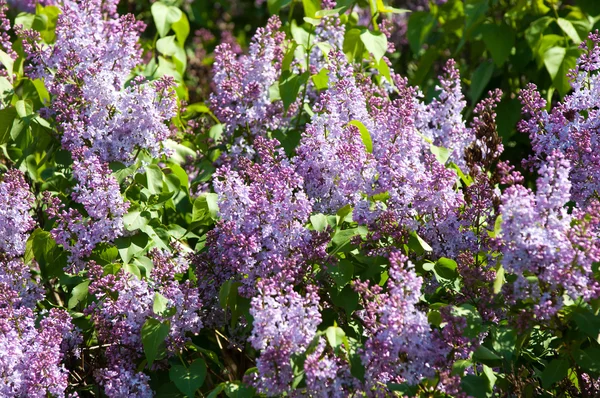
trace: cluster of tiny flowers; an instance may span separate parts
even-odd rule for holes
[[[283,285],[297,281],[299,277],[305,273],[305,262],[311,251],[311,233],[305,227],[311,213],[312,206],[303,189],[303,178],[297,174],[281,149],[277,148],[277,141],[257,137],[254,143],[260,162],[254,163],[247,159],[240,159],[239,170],[233,170],[228,166],[222,166],[215,174],[214,187],[218,197],[220,219],[215,229],[209,233],[207,240],[211,259],[222,271],[225,275],[248,275],[242,281],[251,295],[256,278],[275,278]]]
[[[102,161],[120,161],[131,164],[136,149],[147,149],[154,157],[160,154],[162,142],[172,134],[164,122],[176,115],[176,101],[173,89],[173,79],[165,77],[155,82],[145,83],[142,77],[135,78],[127,88],[123,87],[133,69],[140,61],[139,34],[145,26],[131,15],[119,17],[115,15],[117,1],[85,0],[75,2],[67,0],[62,3],[56,29],[56,43],[52,46],[45,46],[34,40],[33,32],[27,32],[24,47],[32,63],[29,76],[43,78],[52,98],[48,112],[55,117],[62,134],[62,144],[65,149],[72,150],[86,146],[96,153]]]
[[[528,162],[530,166],[540,166],[546,157],[555,151],[560,151],[571,163],[570,179],[572,184],[572,198],[579,206],[583,206],[591,199],[597,199],[600,191],[600,144],[597,132],[599,124],[600,106],[600,76],[597,72],[600,68],[600,35],[596,32],[589,35],[590,47],[584,40],[580,47],[584,52],[577,62],[576,68],[570,72],[571,82],[573,92],[556,105],[550,113],[546,110],[546,102],[537,91],[535,85],[531,84],[519,94],[523,105],[523,113],[529,118],[520,122],[520,130],[529,134],[534,152],[532,159]]]
[[[97,300],[86,309],[86,313],[90,314],[100,341],[106,348],[104,352],[107,362],[106,367],[95,370],[95,376],[98,383],[102,385],[107,396],[114,398],[135,396],[142,397],[152,397],[153,393],[148,384],[149,378],[146,374],[137,370],[137,361],[143,357],[141,334],[142,327],[148,318],[154,318],[161,321],[170,320],[170,328],[167,345],[170,354],[180,350],[187,340],[186,333],[198,333],[203,326],[199,316],[200,303],[197,290],[189,281],[181,283],[176,280],[176,274],[187,272],[188,262],[180,258],[171,256],[156,249],[150,253],[154,266],[148,278],[141,279],[121,269],[116,275],[103,275],[103,268],[92,263],[90,267],[91,283],[89,289]],[[153,304],[157,294],[162,295],[168,302],[165,312],[158,314],[153,313]]]
[[[62,364],[65,353],[62,348],[63,341],[72,337],[73,326],[70,317],[66,311],[59,309],[52,309],[48,314],[40,314],[44,317],[36,328],[36,303],[43,298],[42,288],[33,280],[29,268],[20,257],[24,254],[28,233],[35,225],[29,213],[35,200],[21,172],[9,169],[0,183],[0,262],[0,397],[45,397],[50,394],[57,397],[63,397],[68,384],[68,373]]]
[[[258,29],[251,42],[249,54],[238,57],[229,43],[223,43],[215,49],[214,77],[215,91],[210,98],[211,107],[218,118],[225,126],[225,134],[227,138],[231,137],[238,128],[251,137],[258,135],[263,135],[266,130],[276,129],[281,124],[283,113],[283,106],[281,101],[271,102],[269,92],[270,87],[279,80],[283,55],[283,42],[285,38],[285,33],[279,31],[281,23],[277,16],[272,16],[266,27]]]
[[[8,8],[5,0],[0,0],[0,50],[6,52],[10,57],[14,59],[16,58],[16,54],[12,48],[12,45],[10,37],[8,33],[11,27],[10,21],[6,14]]]
[[[361,293],[364,304],[364,309],[361,316],[368,338],[365,344],[362,359],[365,369],[366,388],[373,391],[375,395],[386,395],[380,389],[388,382],[418,384],[422,378],[433,376],[438,365],[443,363],[448,352],[444,345],[431,329],[425,313],[416,308],[421,294],[422,279],[416,275],[413,266],[404,255],[392,251],[390,259],[389,279],[387,283],[387,292],[383,292],[378,286],[369,287],[367,282],[355,282],[355,289]]]
[[[61,245],[70,252],[70,271],[77,272],[81,270],[84,265],[83,259],[91,254],[92,250],[101,242],[110,242],[123,234],[123,215],[127,212],[129,205],[121,196],[119,186],[106,163],[101,162],[98,156],[88,150],[74,150],[73,176],[77,182],[71,194],[73,201],[82,205],[87,215],[82,215],[75,207],[65,211],[57,198],[50,198],[48,213],[51,217],[56,219],[58,225],[52,230],[52,234],[57,243]]]
[[[516,275],[517,279],[512,286],[514,299],[533,298],[537,304],[534,312],[539,319],[547,319],[562,308],[564,292],[574,299],[582,297],[586,300],[597,297],[600,293],[600,285],[594,278],[592,267],[593,263],[599,260],[599,252],[597,217],[598,206],[592,206],[588,209],[591,214],[587,216],[583,210],[577,209],[570,215],[566,206],[570,199],[571,182],[569,179],[570,163],[559,151],[550,154],[540,169],[536,194],[521,185],[510,186],[503,194],[500,209],[502,219],[502,229],[500,239],[500,250],[502,254],[502,265],[507,271]],[[535,279],[527,276],[532,275]]]
[[[471,130],[467,128],[462,113],[466,105],[461,88],[459,73],[455,65],[455,61],[450,59],[444,67],[444,75],[440,77],[440,86],[435,88],[441,91],[439,95],[428,104],[420,103],[416,115],[415,126],[419,132],[432,141],[434,145],[445,148],[451,151],[451,155],[449,159],[463,169],[465,165],[464,151],[474,140],[474,136]]]
[[[293,372],[291,361],[292,355],[304,353],[316,335],[317,327],[321,322],[321,318],[319,310],[319,297],[310,285],[304,298],[289,286],[281,289],[267,281],[260,281],[258,288],[258,295],[252,299],[250,313],[254,317],[252,333],[248,340],[253,348],[260,351],[260,355],[256,362],[257,370],[251,381],[260,393],[270,396],[279,396],[284,393],[292,390]]]
[[[314,210],[325,213],[334,213],[346,204],[355,205],[361,198],[361,192],[365,191],[374,174],[372,156],[367,152],[358,127],[348,123],[357,121],[370,131],[375,131],[375,125],[367,110],[365,97],[355,81],[353,68],[349,65],[344,54],[340,52],[332,52],[329,57],[329,88],[322,94],[316,107],[314,115],[303,133],[300,144],[296,151],[297,156],[294,160],[298,173],[304,178],[307,195],[314,201]]]
[[[14,168],[5,173],[0,184],[0,253],[4,252],[7,256],[12,257],[20,256],[25,250],[26,242],[30,232],[36,224],[31,216],[30,210],[34,203],[34,197],[22,173]]]

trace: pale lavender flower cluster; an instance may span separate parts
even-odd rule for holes
[[[65,211],[57,198],[48,198],[49,205],[48,214],[57,221],[58,225],[51,231],[55,240],[71,253],[69,270],[76,273],[84,267],[84,258],[89,256],[99,242],[110,242],[124,233],[123,218],[129,208],[129,203],[124,201],[120,193],[119,185],[106,164],[101,162],[98,156],[88,150],[74,151],[73,175],[77,182],[71,194],[71,198],[85,208],[86,216],[73,207]]]
[[[147,319],[154,318],[160,321],[169,320],[171,326],[167,341],[167,347],[170,354],[179,351],[187,340],[186,333],[198,333],[203,326],[199,316],[200,303],[197,289],[189,280],[181,283],[177,281],[176,274],[187,273],[188,263],[181,257],[173,257],[155,249],[151,254],[154,266],[148,278],[141,279],[121,269],[116,275],[103,275],[103,268],[92,263],[90,270],[91,279],[90,292],[97,300],[85,310],[91,317],[101,343],[107,345],[104,353],[108,366],[96,370],[95,377],[109,397],[115,398],[135,396],[142,397],[152,397],[153,393],[148,384],[150,377],[137,369],[137,362],[143,358],[141,331]],[[168,302],[166,311],[162,314],[153,314],[153,304],[157,294],[162,295]],[[174,310],[174,314],[169,314],[169,310]]]
[[[11,58],[16,59],[16,54],[12,48],[11,40],[8,32],[11,28],[10,20],[8,18],[6,14],[8,8],[5,0],[0,0],[0,49],[8,54]],[[4,73],[6,72],[4,69]]]
[[[172,134],[164,122],[176,115],[176,101],[173,89],[173,79],[166,77],[153,83],[145,83],[142,77],[135,78],[128,87],[124,85],[133,69],[140,63],[139,33],[144,29],[144,23],[135,20],[134,15],[116,16],[116,1],[87,0],[63,2],[56,29],[56,44],[48,48],[30,39],[25,41],[24,47],[32,61],[30,76],[43,78],[52,97],[49,112],[54,114],[62,132],[62,144],[65,149],[72,150],[87,146],[106,162],[116,160],[131,164],[135,150],[146,149],[154,156],[161,154],[161,144]]]
[[[279,30],[281,23],[277,16],[272,16],[266,27],[258,29],[251,42],[249,54],[238,57],[229,43],[222,44],[215,49],[214,77],[215,91],[210,98],[211,108],[220,121],[225,124],[225,134],[229,139],[238,128],[246,135],[252,137],[257,135],[264,136],[266,131],[275,129],[280,125],[283,115],[283,106],[281,101],[270,102],[269,88],[278,81],[281,73],[281,64],[283,57],[283,42],[285,38],[285,34]]]
[[[252,382],[259,392],[271,396],[277,396],[292,390],[293,370],[291,363],[292,355],[303,353],[316,335],[317,327],[321,322],[321,316],[319,310],[319,298],[313,288],[309,286],[304,297],[294,291],[291,285],[282,289],[265,282],[258,285],[259,294],[252,299],[250,313],[254,317],[252,335],[247,339],[253,348],[260,351],[260,355],[256,362],[258,372],[254,376]]]
[[[334,213],[347,204],[354,205],[361,200],[361,193],[365,191],[374,177],[373,156],[367,152],[358,127],[349,123],[358,120],[368,131],[375,131],[375,125],[367,109],[365,96],[357,84],[353,75],[353,68],[348,63],[344,54],[337,51],[330,54],[329,73],[329,89],[322,94],[316,107],[314,115],[303,133],[301,142],[296,150],[297,156],[294,160],[298,173],[304,178],[307,195],[314,201],[315,211],[326,213]]]
[[[473,132],[466,126],[462,113],[466,105],[461,87],[460,76],[454,60],[450,59],[444,67],[444,75],[440,77],[440,86],[435,88],[440,91],[439,97],[433,99],[431,103],[427,104],[420,102],[415,117],[415,126],[419,132],[432,141],[434,145],[451,150],[449,159],[463,169],[465,168],[464,151],[475,139]]]
[[[36,327],[36,314],[34,310],[37,302],[43,298],[43,290],[32,278],[29,268],[20,257],[24,254],[28,233],[35,225],[29,213],[35,201],[21,172],[16,170],[9,170],[0,184],[0,269],[0,397],[45,397],[49,394],[58,397],[64,397],[68,382],[68,373],[63,364],[64,354],[62,347],[64,341],[72,338],[73,326],[67,312],[61,309],[52,309]]]
[[[390,382],[416,384],[423,378],[433,376],[439,364],[444,362],[448,350],[440,339],[432,330],[427,320],[426,314],[417,308],[421,293],[422,279],[414,272],[414,267],[405,256],[397,252],[391,252],[390,257],[389,279],[387,283],[387,292],[383,292],[379,286],[369,287],[367,282],[355,282],[355,289],[361,293],[364,307],[362,318],[368,338],[364,346],[362,360],[366,370],[365,375],[366,389],[377,396],[385,396],[385,384]]]
[[[600,251],[598,221],[598,205],[591,206],[585,211],[576,208],[570,215],[566,206],[571,198],[570,192],[572,185],[569,179],[570,163],[561,152],[555,151],[549,155],[539,171],[540,176],[537,181],[537,190],[535,194],[521,185],[510,186],[503,194],[500,209],[502,217],[502,231],[500,237],[500,250],[502,254],[502,265],[507,271],[516,275],[517,279],[512,285],[514,299],[534,298],[536,304],[535,313],[539,319],[547,319],[556,313],[563,305],[562,295],[565,293],[573,299],[581,297],[586,300],[600,296],[600,285],[593,276],[592,264],[600,260]]]
[[[35,227],[35,222],[31,216],[30,211],[35,199],[22,173],[14,168],[5,173],[0,184],[0,256],[2,252],[9,257],[16,257],[24,254],[26,242],[30,231]]]
[[[254,290],[254,285],[257,278],[274,278],[283,286],[296,281],[306,272],[305,261],[317,247],[312,247],[310,231],[305,228],[312,210],[312,206],[303,189],[303,179],[296,172],[281,149],[276,147],[277,141],[257,137],[254,143],[260,162],[255,163],[245,158],[239,160],[239,170],[233,170],[228,166],[221,167],[215,174],[214,185],[218,198],[220,220],[207,239],[211,259],[226,277],[230,275],[249,276],[240,280],[251,295]]]
[[[62,363],[64,356],[61,346],[64,339],[70,338],[73,328],[70,317],[66,311],[59,309],[52,309],[41,321],[36,328],[36,317],[32,308],[0,304],[0,395],[4,397],[26,397],[43,398],[49,394],[56,397],[64,397],[68,382],[68,372]]]
[[[545,157],[556,151],[561,151],[571,164],[570,178],[572,185],[572,199],[580,206],[584,206],[592,199],[597,199],[600,191],[600,140],[597,133],[600,117],[600,76],[597,72],[600,68],[600,35],[596,32],[589,35],[590,46],[584,41],[580,46],[584,53],[578,60],[576,67],[570,74],[573,91],[549,113],[545,108],[546,102],[537,91],[535,85],[531,84],[519,95],[523,105],[523,113],[529,117],[520,123],[520,130],[529,134],[535,155],[529,161],[529,165],[539,167],[544,161]]]

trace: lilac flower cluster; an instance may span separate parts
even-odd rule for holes
[[[18,257],[24,253],[26,242],[30,232],[36,224],[31,216],[30,211],[35,199],[22,173],[14,168],[5,173],[0,184],[0,253],[4,252],[7,257]]]
[[[30,213],[34,198],[21,172],[17,170],[8,170],[0,184],[0,232],[2,236],[0,240],[0,395],[8,397],[25,396],[45,398],[48,394],[58,397],[64,397],[67,386],[68,373],[63,364],[64,357],[63,342],[73,338],[73,325],[67,312],[61,309],[52,309],[37,326],[35,309],[37,302],[43,298],[43,291],[41,286],[33,280],[30,270],[20,257],[24,254],[28,233],[35,225]]]
[[[148,318],[154,318],[161,321],[170,320],[170,329],[167,344],[169,354],[179,352],[187,340],[186,333],[197,334],[203,326],[198,312],[201,305],[196,287],[189,281],[177,282],[176,275],[187,272],[189,265],[185,258],[172,256],[154,249],[151,253],[153,267],[148,278],[139,279],[135,276],[122,269],[116,274],[104,275],[103,268],[93,263],[90,268],[91,279],[90,292],[97,299],[85,311],[91,315],[100,343],[106,346],[104,354],[108,363],[105,368],[96,369],[95,376],[98,383],[103,386],[106,394],[111,398],[135,396],[150,398],[153,394],[148,384],[149,377],[137,369],[137,361],[143,357],[141,334],[142,327]],[[153,314],[153,304],[158,293],[168,302],[166,311],[161,314]],[[169,310],[175,310],[172,315]]]
[[[537,181],[537,190],[535,194],[521,185],[510,186],[503,194],[500,209],[502,220],[501,244],[502,264],[507,271],[516,275],[517,279],[512,286],[514,299],[534,299],[536,304],[535,313],[539,319],[548,319],[561,309],[563,304],[563,292],[574,299],[581,297],[587,300],[600,296],[600,284],[594,277],[592,265],[600,259],[600,253],[597,202],[586,211],[575,209],[571,215],[565,206],[571,198],[570,163],[562,153],[556,151],[549,155],[539,171],[540,175]]]
[[[378,397],[386,394],[381,389],[389,382],[416,384],[423,378],[433,376],[438,365],[443,364],[448,350],[440,339],[432,330],[427,320],[427,315],[416,307],[420,299],[422,280],[414,271],[414,267],[404,255],[393,251],[390,255],[390,265],[387,292],[383,292],[379,286],[369,287],[368,283],[355,281],[355,289],[361,293],[364,307],[362,318],[368,338],[365,344],[362,359],[365,369],[366,389]]]
[[[57,198],[48,198],[49,205],[48,214],[57,220],[58,225],[52,230],[52,234],[57,243],[61,245],[70,252],[70,263],[69,270],[76,273],[81,270],[85,264],[83,259],[91,254],[96,245],[102,242],[110,242],[123,234],[123,216],[127,212],[129,204],[123,200],[117,181],[111,174],[107,164],[100,161],[98,156],[88,150],[74,151],[73,175],[77,182],[71,194],[71,198],[85,208],[86,216],[73,207],[65,211]]]
[[[317,327],[321,322],[321,316],[319,310],[319,297],[310,285],[304,298],[289,286],[282,289],[268,283],[259,283],[258,290],[258,295],[252,299],[250,314],[254,317],[252,333],[248,340],[252,347],[261,352],[256,364],[258,372],[254,376],[252,382],[259,392],[271,396],[277,396],[292,390],[293,371],[291,363],[292,355],[303,353],[316,335]]]
[[[600,85],[600,76],[597,72],[600,68],[600,35],[592,32],[589,36],[590,46],[584,40],[580,47],[585,53],[578,59],[576,68],[570,74],[573,91],[549,113],[546,109],[546,102],[536,90],[535,85],[531,84],[519,94],[523,105],[523,113],[529,118],[520,122],[520,130],[529,134],[532,144],[534,155],[527,163],[530,167],[540,167],[548,156],[555,151],[560,151],[571,164],[570,177],[572,185],[572,198],[579,206],[583,206],[593,199],[597,199],[600,188],[600,142],[597,135],[599,107],[598,92]]]
[[[319,248],[313,246],[311,231],[305,228],[312,210],[312,205],[303,190],[303,178],[297,174],[281,149],[276,147],[277,141],[257,137],[254,143],[260,162],[254,163],[247,159],[240,159],[239,170],[233,170],[228,166],[221,167],[215,174],[214,188],[218,196],[220,221],[207,239],[211,259],[225,278],[234,275],[246,275],[246,278],[240,278],[248,294],[253,294],[255,281],[259,278],[271,278],[283,286],[298,281],[300,277],[306,273],[305,261],[317,252]]]
[[[53,101],[47,111],[55,116],[62,132],[62,144],[65,149],[72,150],[87,146],[104,162],[116,160],[131,164],[135,150],[146,149],[154,156],[161,154],[161,143],[172,134],[164,122],[175,115],[176,101],[174,95],[172,78],[164,78],[152,83],[145,83],[142,77],[135,78],[127,88],[123,87],[133,69],[140,61],[139,34],[145,26],[131,15],[116,17],[116,1],[84,0],[78,2],[66,1],[62,4],[56,30],[56,43],[50,47],[42,45],[32,40],[32,32],[28,33],[24,46],[32,62],[30,76],[44,79]]]
[[[277,16],[272,16],[266,27],[258,29],[251,42],[249,54],[238,58],[230,44],[224,43],[217,47],[215,51],[214,75],[215,91],[210,97],[211,108],[220,121],[225,124],[225,135],[229,139],[238,128],[251,137],[258,135],[263,137],[266,130],[276,129],[281,123],[283,115],[283,106],[281,101],[271,102],[269,94],[270,87],[279,79],[281,72],[281,63],[284,55],[283,48],[285,34],[279,30],[281,23]]]
[[[304,178],[307,195],[314,200],[315,211],[326,213],[334,213],[347,204],[354,205],[361,200],[361,192],[365,191],[370,181],[374,178],[373,157],[367,152],[358,127],[349,123],[357,120],[369,131],[375,131],[375,125],[367,110],[365,97],[355,81],[352,68],[348,63],[344,54],[340,52],[332,52],[330,56],[329,73],[329,88],[321,96],[315,109],[315,113],[303,134],[301,142],[296,151],[297,156],[294,160],[298,173]]]

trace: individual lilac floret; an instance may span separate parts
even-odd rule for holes
[[[462,114],[466,104],[461,88],[460,76],[454,60],[450,59],[444,67],[444,75],[440,77],[440,87],[435,88],[441,91],[438,97],[433,99],[429,104],[420,103],[416,114],[415,127],[436,146],[446,148],[452,151],[449,159],[464,169],[465,164],[464,151],[475,138],[473,132],[466,127]]]
[[[281,289],[266,281],[259,284],[259,294],[252,299],[250,313],[253,318],[253,329],[248,341],[260,354],[256,361],[257,371],[251,382],[260,393],[270,396],[278,396],[292,389],[293,371],[291,364],[291,358],[293,354],[300,354],[305,351],[316,335],[317,327],[321,322],[321,317],[319,311],[319,299],[313,287],[309,286],[304,297],[297,293],[290,286]]]
[[[306,271],[307,254],[315,251],[311,243],[311,232],[305,228],[312,210],[311,204],[303,190],[303,178],[297,174],[281,149],[276,147],[277,141],[256,137],[255,146],[260,162],[254,163],[247,159],[240,159],[240,166],[237,172],[224,165],[215,174],[214,185],[218,198],[220,220],[207,239],[211,259],[226,275],[237,274],[250,293],[254,292],[254,283],[259,278],[272,278],[278,280],[282,286],[297,281]]]
[[[30,211],[34,203],[35,199],[22,173],[14,168],[5,173],[0,184],[0,257],[3,254],[9,257],[17,257],[22,255],[25,251],[26,242],[30,231],[35,227],[35,222],[31,216]]]
[[[368,111],[365,95],[355,82],[353,67],[347,63],[344,53],[336,52],[330,54],[329,73],[329,88],[321,95],[310,124],[306,128],[299,146],[296,150],[297,156],[294,161],[298,173],[304,178],[307,195],[314,201],[314,209],[319,212],[333,214],[346,204],[355,205],[361,198],[361,193],[365,192],[374,175],[373,158],[367,151],[358,127],[349,123],[357,120],[370,132],[375,131],[375,125]]]
[[[161,144],[172,134],[164,122],[176,114],[176,103],[173,78],[167,77],[147,84],[142,77],[135,78],[128,87],[123,87],[134,67],[140,63],[139,35],[145,26],[131,15],[119,17],[115,14],[117,1],[86,0],[75,2],[67,0],[62,4],[56,30],[56,43],[50,47],[37,43],[32,32],[25,33],[24,48],[32,62],[30,76],[44,79],[52,100],[48,110],[55,116],[62,134],[62,146],[71,151],[86,145],[105,162],[116,160],[132,164],[136,150],[146,149],[154,156],[161,155]]]
[[[355,282],[355,289],[361,293],[364,309],[361,316],[368,337],[361,357],[366,370],[365,375],[366,389],[377,395],[384,394],[386,382],[416,384],[424,378],[434,376],[438,365],[443,362],[448,352],[439,338],[431,329],[425,313],[416,308],[421,294],[422,279],[415,273],[413,266],[404,255],[393,251],[390,255],[389,278],[387,284],[387,293],[378,286],[369,287],[368,283]]]
[[[502,230],[499,241],[503,268],[517,276],[511,293],[516,300],[533,299],[536,304],[535,312],[538,318],[547,319],[556,313],[562,306],[562,296],[564,292],[574,299],[581,297],[585,300],[598,297],[600,293],[600,285],[594,278],[592,264],[600,259],[600,247],[598,243],[598,206],[592,206],[587,210],[575,209],[571,215],[565,206],[570,199],[571,183],[569,179],[570,164],[560,152],[553,152],[546,160],[539,171],[540,176],[537,181],[537,190],[535,194],[521,185],[510,186],[503,194],[500,209],[502,217]]]
[[[112,174],[107,164],[100,161],[96,155],[88,150],[79,150],[74,152],[73,175],[77,183],[73,189],[71,196],[74,201],[83,205],[87,216],[82,215],[78,210],[71,208],[67,211],[55,198],[50,199],[48,213],[52,218],[56,218],[58,224],[51,232],[55,240],[70,252],[70,271],[77,272],[83,268],[84,264],[83,259],[89,255],[99,242],[110,242],[124,233],[123,217],[126,213],[129,205],[120,194],[119,184]]]
[[[213,69],[215,71],[214,82],[216,86],[215,92],[210,97],[211,107],[214,113],[225,126],[225,135],[228,139],[239,128],[252,137],[256,135],[264,135],[266,131],[276,129],[281,122],[283,115],[282,101],[271,102],[269,92],[270,87],[279,80],[281,72],[280,68],[284,53],[282,44],[285,38],[285,33],[280,31],[281,23],[277,16],[272,16],[266,27],[258,29],[251,42],[249,54],[237,57],[230,44],[225,43],[215,48],[215,61]]]

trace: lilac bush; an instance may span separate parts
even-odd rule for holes
[[[424,24],[450,10],[446,25],[475,26],[464,35],[487,38],[485,29],[502,29],[483,2],[443,1],[354,4],[325,0],[213,3],[153,1],[79,0],[0,2],[0,90],[0,397],[133,397],[192,396],[389,397],[595,396],[599,395],[600,221],[597,103],[600,35],[592,32],[577,48],[549,47],[545,53],[564,55],[555,74],[571,81],[572,91],[558,99],[529,83],[516,95],[509,86],[478,94],[482,70],[494,86],[500,69],[465,70],[462,53],[440,65],[439,76],[419,89],[411,79],[422,71],[396,69],[408,42],[415,57],[429,57],[436,47],[424,42],[431,26],[414,36],[414,20],[396,7],[410,7]],[[501,130],[502,113],[511,99],[520,100],[524,116],[518,127],[533,147],[520,165],[509,159],[514,147]],[[557,6],[556,15],[540,21],[564,30],[555,43],[582,38],[586,25]],[[265,20],[254,32],[237,24],[236,9]],[[481,59],[483,67],[500,65],[496,51],[491,61]]]

